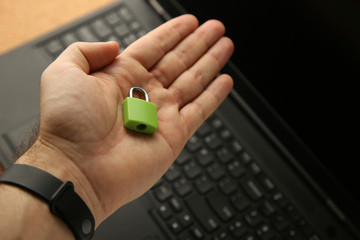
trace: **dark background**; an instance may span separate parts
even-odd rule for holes
[[[249,80],[280,115],[310,148],[320,161],[333,175],[342,179],[341,184],[345,186],[352,195],[359,200],[359,194],[356,186],[359,181],[357,163],[360,159],[358,154],[359,134],[359,119],[357,115],[359,111],[359,102],[358,83],[360,79],[360,2],[356,0],[319,0],[315,1],[305,0],[300,1],[272,0],[238,0],[179,0],[188,12],[195,14],[201,22],[213,18],[221,20],[227,28],[226,35],[233,39],[235,46],[235,51],[232,60]]]

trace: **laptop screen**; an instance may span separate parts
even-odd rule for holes
[[[359,97],[356,85],[360,77],[360,14],[360,3],[355,1],[300,1],[263,1],[201,0],[197,1],[187,0],[179,0],[188,12],[195,14],[201,22],[211,18],[221,19],[227,28],[227,36],[231,37],[235,44],[235,52],[232,59],[246,77],[303,141],[319,160],[318,164],[322,165],[356,202],[360,202],[357,185],[360,180],[357,164],[358,120],[357,116]],[[315,171],[315,164],[305,161],[302,165],[311,171]],[[322,175],[316,177],[321,180]],[[331,190],[332,186],[326,186]]]

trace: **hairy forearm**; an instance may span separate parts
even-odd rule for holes
[[[17,187],[5,184],[0,184],[0,220],[0,239],[6,240],[9,239],[73,239],[74,237],[68,227],[64,224],[62,220],[55,216],[50,212],[49,207],[43,200],[28,192]],[[26,152],[33,146],[38,136],[39,124],[33,127],[33,133],[17,150],[14,157],[16,159],[22,158],[23,163],[27,163],[31,165],[29,157],[23,154]],[[2,171],[0,168],[0,175]]]

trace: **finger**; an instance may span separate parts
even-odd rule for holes
[[[208,88],[193,101],[185,106],[181,109],[180,114],[187,131],[189,137],[195,133],[195,132],[200,126],[218,107],[224,100],[231,90],[233,85],[233,79],[228,75],[221,75],[211,83]]]
[[[219,72],[226,63],[230,57],[233,52],[234,48],[232,41],[228,37],[223,37],[200,59],[188,70],[183,73],[169,88],[170,93],[174,96],[180,108],[199,95],[214,78]]]
[[[154,67],[151,71],[155,78],[159,80],[164,87],[168,87],[172,82],[178,76],[187,69],[194,64],[194,62],[200,58],[208,49],[224,35],[225,31],[225,27],[221,22],[214,20],[210,20],[199,27],[196,31],[191,34],[185,39],[177,46],[171,51],[162,58]]]
[[[80,42],[72,44],[60,55],[56,61],[59,62],[59,61],[73,64],[80,68],[83,71],[88,74],[104,67],[111,63],[117,55],[119,51],[119,47],[118,43],[114,42],[98,42],[94,43]]]
[[[198,25],[198,21],[194,16],[190,15],[184,15],[173,19],[167,22],[149,33],[134,43],[125,50],[122,54],[122,56],[130,57],[134,59],[144,66],[147,69],[149,69],[161,59],[165,54],[179,43],[185,37],[196,29]]]

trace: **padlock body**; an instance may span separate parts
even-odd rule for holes
[[[149,134],[153,134],[158,128],[157,110],[157,106],[154,104],[138,98],[128,97],[122,102],[123,112],[123,116],[124,126],[129,129],[139,132]]]

